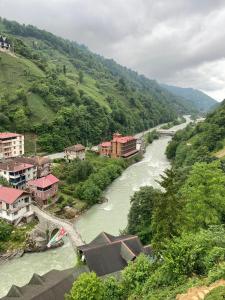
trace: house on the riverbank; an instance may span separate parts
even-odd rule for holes
[[[78,144],[65,148],[64,154],[65,152],[65,158],[70,161],[76,159],[85,160],[85,148],[84,146],[80,144]]]
[[[112,140],[104,142],[99,145],[99,151],[100,155],[110,156],[113,158],[120,158],[120,157],[124,158],[128,158],[138,153],[137,144],[137,140],[135,137],[131,136],[123,136],[119,133],[115,133]]]
[[[0,162],[0,177],[2,177],[6,179],[13,187],[18,188],[24,188],[26,185],[27,181],[32,180],[37,178],[37,167],[31,164],[19,162],[12,160],[5,160],[7,161]]]
[[[90,270],[94,272],[99,276],[101,276],[121,271],[123,269],[127,266],[130,261],[134,261],[139,254],[143,253],[147,255],[152,255],[152,248],[149,246],[143,246],[138,236],[130,235],[115,236],[102,232],[92,241],[88,244],[77,247],[82,260],[86,263]]]
[[[27,223],[31,221],[33,217],[33,213],[31,209],[31,195],[23,190],[12,188],[0,186],[0,218],[6,220],[11,223],[16,223],[20,220],[25,219]]]
[[[27,182],[27,188],[39,205],[43,206],[48,204],[48,200],[53,198],[57,195],[59,179],[54,176],[55,175],[50,174],[49,175],[33,180]]]

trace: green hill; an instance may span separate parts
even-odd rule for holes
[[[38,145],[45,151],[61,151],[65,146],[79,142],[86,144],[91,143],[95,144],[108,137],[115,131],[132,134],[146,129],[163,122],[167,122],[176,119],[179,114],[196,112],[193,108],[180,97],[174,95],[162,88],[156,81],[150,80],[122,66],[111,60],[93,53],[84,46],[61,38],[32,26],[21,25],[4,19],[0,19],[1,34],[6,35],[12,43],[13,53],[9,54],[0,52],[0,86],[1,90],[0,101],[0,130],[10,130],[38,135]]]
[[[204,93],[198,90],[191,88],[184,88],[162,84],[161,85],[161,86],[170,92],[180,97],[184,97],[184,100],[188,101],[190,105],[191,105],[198,110],[198,111],[203,113],[211,111],[219,105],[217,101]]]

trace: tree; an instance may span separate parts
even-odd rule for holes
[[[9,183],[4,177],[0,176],[0,187],[1,185],[4,186],[8,187],[11,185]]]
[[[123,293],[122,286],[119,282],[115,277],[108,277],[103,281],[104,285],[104,300],[120,300],[124,299],[123,297]]]
[[[186,229],[195,231],[201,228],[206,228],[210,225],[217,224],[221,224],[224,219],[225,215],[225,175],[221,168],[221,165],[219,161],[216,161],[209,164],[205,163],[196,163],[193,168],[184,186],[181,191],[181,197],[185,199],[186,203],[185,208],[185,215],[187,216],[187,220]]]
[[[143,254],[142,254],[138,256],[138,257],[134,262],[130,262],[126,268],[122,271],[122,278],[121,282],[123,287],[124,292],[123,292],[125,296],[132,294],[132,292],[136,292],[140,290],[147,279],[150,276],[151,272],[151,267],[152,265],[148,257]]]
[[[92,273],[85,273],[81,274],[78,278],[73,284],[72,288],[69,294],[66,296],[66,300],[105,300],[104,297],[104,285],[102,281],[95,273],[91,272]]]
[[[84,75],[82,71],[80,70],[78,74],[79,83],[83,83],[84,77]]]
[[[13,228],[13,226],[2,220],[0,220],[0,241],[7,241],[9,238],[12,232]]]
[[[151,228],[153,237],[152,241],[156,249],[162,249],[164,242],[168,239],[170,239],[174,236],[178,235],[181,229],[181,224],[183,224],[183,220],[184,216],[183,213],[184,201],[178,196],[179,186],[179,181],[177,181],[176,174],[174,170],[170,169],[165,171],[165,175],[160,177],[164,180],[160,183],[165,191],[159,198],[158,196],[158,201],[154,205],[154,211],[152,217],[152,221]]]
[[[128,223],[127,230],[129,234],[138,235],[143,243],[147,243],[151,241],[152,236],[150,227],[154,204],[158,201],[159,196],[161,196],[161,191],[157,190],[152,187],[144,186],[146,187],[141,187],[139,191],[135,192],[135,193],[131,199],[131,207],[128,216]]]

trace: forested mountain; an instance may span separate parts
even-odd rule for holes
[[[192,107],[203,113],[208,112],[214,109],[218,105],[219,105],[217,101],[204,93],[198,90],[191,88],[182,88],[180,87],[163,84],[161,84],[162,87],[166,89],[170,92],[178,96],[182,97],[192,105]]]
[[[135,72],[119,65],[111,59],[106,59],[89,51],[85,46],[61,38],[32,26],[21,25],[4,19],[0,19],[0,34],[7,36],[11,43],[14,53],[10,54],[0,51],[0,130],[9,130],[21,132],[31,132],[38,135],[38,144],[44,151],[60,151],[67,145],[79,142],[86,144],[91,143],[95,144],[107,137],[117,130],[123,133],[133,133],[144,130],[157,124],[175,119],[180,114],[196,111],[189,104],[184,102],[179,96],[175,96],[161,87],[154,81],[139,75]]]

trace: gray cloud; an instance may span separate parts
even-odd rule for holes
[[[0,0],[0,15],[9,19],[14,19],[23,23],[30,23],[65,37],[87,45],[90,49],[107,57],[113,58],[122,64],[132,68],[149,77],[167,83],[200,89],[219,100],[225,99],[225,30],[225,0],[122,0],[4,0]]]

